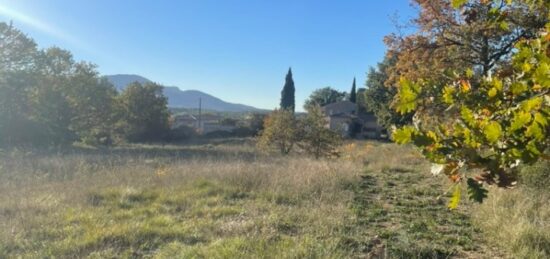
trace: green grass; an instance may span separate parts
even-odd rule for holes
[[[234,140],[221,143],[186,146],[131,146],[107,150],[79,149],[59,151],[7,151],[0,161],[0,194],[5,198],[0,201],[0,257],[45,258],[347,258],[365,258],[381,251],[390,258],[491,258],[507,255],[492,248],[495,244],[484,235],[469,216],[470,205],[466,202],[459,210],[451,212],[446,209],[447,197],[443,194],[447,187],[443,179],[431,177],[427,172],[429,165],[410,148],[378,143],[362,143],[346,148],[350,154],[336,160],[317,160],[294,154],[288,157],[257,153],[251,141]]]

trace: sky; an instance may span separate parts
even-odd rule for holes
[[[305,99],[316,89],[329,86],[341,91],[349,91],[355,76],[359,87],[363,87],[368,69],[383,59],[385,51],[382,37],[396,31],[394,19],[404,22],[414,17],[415,13],[408,0],[375,1],[359,0],[328,1],[292,0],[263,1],[259,0],[110,0],[0,0],[0,21],[13,22],[15,26],[33,38],[41,48],[57,46],[71,51],[76,60],[84,60],[97,64],[99,72],[104,75],[117,74],[137,74],[164,85],[177,86],[183,90],[196,89],[213,95],[226,101],[251,105],[259,108],[272,109],[278,107],[287,69],[292,67],[296,90],[296,105],[300,110]]]

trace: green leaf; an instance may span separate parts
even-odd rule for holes
[[[474,75],[474,70],[470,69],[472,68],[467,68],[469,69],[466,69],[466,77],[468,78],[472,78]]]
[[[452,2],[451,3],[453,8],[457,9],[461,7],[467,3],[469,1],[467,0],[452,0]]]
[[[462,107],[461,110],[461,116],[464,121],[467,125],[472,126],[474,125],[475,121],[475,119],[473,113],[470,109],[466,107]]]
[[[505,21],[501,21],[499,24],[500,29],[507,31],[509,31],[509,24]]]
[[[532,117],[530,113],[522,111],[518,111],[520,112],[515,113],[510,127],[510,130],[513,131],[520,129],[525,126],[529,123],[531,122]]]
[[[490,89],[487,94],[489,94],[487,95],[491,98],[497,95],[498,92],[496,88],[495,89],[494,87]]]
[[[496,90],[498,91],[502,91],[503,86],[503,82],[500,79],[496,78],[493,81],[493,85]]]
[[[472,78],[474,75],[474,71],[470,68],[469,67],[466,71],[466,77],[468,78]]]
[[[543,101],[542,97],[536,97],[531,99],[530,99],[523,102],[522,105],[523,110],[527,112],[531,112],[532,110],[536,110],[540,109],[541,106]]]
[[[545,63],[541,63],[537,69],[536,70],[533,76],[534,78],[539,84],[544,85],[549,85],[550,83],[550,65],[549,65]]]
[[[507,151],[507,155],[513,159],[521,158],[522,154],[520,150],[516,148],[512,148]]]
[[[417,106],[417,101],[418,95],[420,91],[420,86],[417,84],[411,82],[405,78],[401,78],[400,80],[397,97],[397,101],[395,105],[396,111],[402,114],[406,114],[415,110]]]
[[[451,198],[448,205],[448,208],[452,210],[457,208],[459,204],[461,197],[461,186],[458,184],[456,184]]]
[[[494,122],[491,122],[485,126],[483,132],[487,140],[492,143],[496,142],[501,136],[502,134],[502,129],[501,125],[497,122],[493,121]]]
[[[482,203],[485,198],[487,197],[487,193],[488,191],[482,187],[482,185],[478,183],[478,182],[471,178],[470,177],[467,181],[469,198],[479,203]]]
[[[443,95],[442,97],[444,102],[448,104],[452,104],[454,103],[454,99],[453,95],[455,91],[455,88],[451,86],[446,86],[443,90]]]
[[[528,72],[530,71],[532,67],[530,63],[526,62],[524,64],[523,62],[521,69],[522,67],[522,71],[527,73]]]
[[[511,86],[512,93],[515,95],[519,95],[528,90],[528,88],[526,84],[521,82],[514,82]]]
[[[412,137],[415,132],[416,131],[414,127],[410,126],[404,126],[404,127],[397,129],[393,132],[392,137],[396,143],[400,144],[404,144],[408,143],[412,141]]]
[[[540,155],[541,153],[538,149],[535,142],[534,141],[530,141],[526,147],[527,150],[531,153],[535,155]]]
[[[542,127],[546,127],[548,124],[548,118],[543,115],[543,114],[539,112],[534,115],[534,121],[535,121],[541,125]]]
[[[539,124],[535,122],[528,126],[525,134],[525,135],[529,137],[533,137],[536,140],[542,140],[544,139],[544,135],[542,129],[539,125]]]

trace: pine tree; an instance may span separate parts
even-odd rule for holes
[[[354,78],[350,94],[350,96],[349,100],[354,103],[356,103],[356,81],[355,76]]]
[[[295,106],[295,90],[294,81],[293,81],[291,68],[289,68],[289,70],[286,76],[285,83],[285,84],[281,93],[281,100],[280,105],[281,109],[292,110],[290,111],[294,112]]]

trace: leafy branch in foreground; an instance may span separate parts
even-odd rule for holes
[[[432,173],[437,174],[443,173],[460,188],[460,183],[466,179],[469,197],[474,201],[481,202],[488,195],[483,186],[495,184],[500,187],[511,187],[515,185],[518,166],[522,164],[532,164],[539,160],[548,158],[549,139],[550,101],[550,23],[547,22],[537,38],[518,40],[512,53],[510,67],[504,66],[487,75],[475,76],[474,69],[469,69],[464,73],[456,74],[447,82],[437,82],[419,79],[413,82],[402,77],[394,103],[394,109],[402,114],[413,114],[413,125],[405,126],[394,130],[393,138],[399,144],[412,143],[421,149],[423,154],[433,163]],[[502,5],[512,5],[518,2],[527,3],[534,8],[550,8],[548,1],[505,1]],[[461,193],[459,189],[455,189],[449,205],[450,209],[457,208]],[[495,21],[504,14],[506,8],[495,10]],[[482,172],[474,176],[462,169],[478,169]],[[461,7],[470,1],[452,1],[454,7]],[[494,26],[504,26],[500,23]]]

